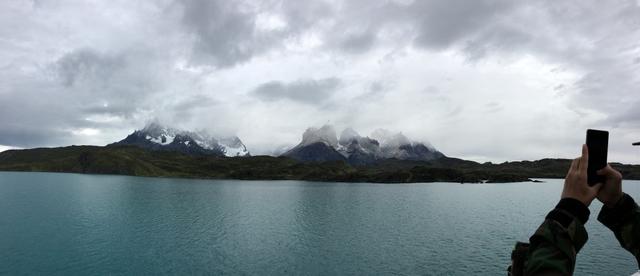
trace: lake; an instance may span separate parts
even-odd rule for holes
[[[102,175],[0,172],[0,274],[60,274],[139,274],[340,275],[505,275],[514,242],[527,240],[558,200],[563,180],[555,179],[540,183],[474,184],[436,183],[401,184],[325,183],[294,181],[252,181],[151,178]],[[589,241],[578,256],[576,275],[629,275],[637,270],[635,259],[620,247],[613,234],[595,219],[601,204],[595,200],[591,207],[592,214],[588,223]],[[640,181],[624,181],[623,190],[640,200]]]

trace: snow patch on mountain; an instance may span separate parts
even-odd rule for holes
[[[347,158],[353,157],[354,155],[358,155],[358,158],[365,158],[373,160],[380,158],[381,154],[378,141],[374,139],[367,137],[362,137],[358,132],[351,128],[346,128],[341,134],[339,140],[339,147],[336,149]]]
[[[168,145],[173,142],[178,131],[174,129],[164,127],[156,123],[151,123],[141,130],[145,134],[145,138],[151,142],[162,145]]]
[[[235,137],[230,137],[222,138],[218,141],[220,145],[224,147],[225,149],[225,155],[229,157],[242,156],[248,156],[249,152],[246,147],[238,137],[234,136]]]
[[[206,152],[222,154],[228,157],[249,156],[250,154],[246,147],[237,136],[217,138],[204,131],[191,132],[164,126],[156,122],[152,122],[144,127],[142,130],[138,130],[123,140],[114,144],[129,144],[133,145],[144,146],[148,143],[148,147],[155,149],[163,149],[180,151],[188,153],[201,152]],[[142,138],[148,142],[139,141]]]

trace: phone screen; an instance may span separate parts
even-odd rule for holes
[[[588,185],[594,185],[604,180],[602,176],[597,175],[596,171],[604,168],[607,164],[608,140],[609,133],[607,131],[588,129],[587,132],[586,142],[588,149],[589,153],[588,172]]]

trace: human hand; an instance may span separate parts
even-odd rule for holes
[[[597,172],[597,174],[605,177],[604,183],[597,196],[598,200],[608,207],[612,207],[622,198],[623,194],[621,185],[622,177],[621,173],[614,169],[609,165],[607,163],[607,166]]]
[[[588,158],[589,158],[587,145],[582,145],[582,156],[573,160],[573,161],[565,179],[564,186],[562,193],[561,198],[573,198],[580,201],[588,207],[593,200],[598,194],[602,183],[599,183],[593,186],[589,186],[587,182],[587,174]]]

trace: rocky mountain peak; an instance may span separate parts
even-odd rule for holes
[[[325,143],[329,146],[334,148],[338,146],[338,141],[335,129],[332,125],[325,125],[320,128],[311,127],[306,130],[303,135],[301,145],[308,145],[319,142]]]
[[[428,144],[418,142],[414,142],[400,132],[395,133],[384,129],[378,129],[373,132],[370,137],[363,137],[355,130],[351,128],[344,129],[341,133],[339,139],[337,139],[335,129],[329,125],[325,125],[319,129],[313,127],[306,130],[301,141],[297,146],[286,152],[282,155],[305,161],[325,161],[336,160],[337,157],[336,153],[343,157],[342,159],[352,164],[359,165],[372,163],[378,160],[390,158],[405,160],[420,160],[424,161],[437,159],[445,156]],[[324,147],[318,146],[323,143]]]
[[[350,128],[346,128],[341,132],[339,140],[339,144],[345,146],[346,146],[352,142],[353,140],[357,140],[361,138],[361,137],[358,132],[354,130],[355,129],[348,127]]]
[[[166,150],[177,151],[189,154],[200,154],[226,156],[230,157],[241,156],[248,156],[249,152],[246,147],[237,136],[217,138],[210,135],[204,131],[187,131],[165,126],[157,122],[151,122],[141,129],[135,131],[124,139],[110,145],[133,145],[154,150]]]

